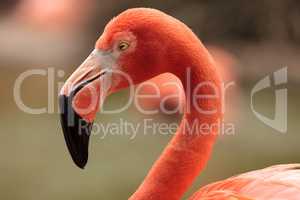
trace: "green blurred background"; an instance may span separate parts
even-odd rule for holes
[[[66,71],[65,76],[61,77],[56,75],[54,80],[55,92],[51,97],[56,103],[58,87],[84,59],[94,47],[94,43],[102,31],[104,26],[111,18],[127,8],[136,7],[152,7],[162,10],[184,22],[191,27],[206,45],[221,49],[229,54],[234,61],[228,69],[230,77],[237,82],[232,95],[227,97],[226,120],[235,124],[235,135],[220,136],[216,145],[211,159],[206,169],[199,177],[185,197],[189,196],[202,185],[250,170],[266,167],[274,164],[299,162],[300,143],[299,124],[300,42],[300,2],[295,0],[263,1],[256,0],[247,2],[238,0],[220,1],[213,0],[157,1],[138,0],[126,1],[112,0],[108,1],[84,0],[44,0],[0,0],[0,88],[2,93],[0,103],[0,199],[18,200],[53,199],[75,200],[84,199],[127,199],[137,188],[154,162],[170,139],[171,135],[140,134],[133,140],[123,135],[110,135],[102,139],[96,135],[92,139],[89,164],[84,171],[75,167],[67,151],[60,126],[57,105],[54,113],[34,115],[25,113],[19,109],[14,100],[13,89],[17,77],[26,70],[54,68],[56,74],[60,70]],[[288,132],[283,134],[267,126],[257,119],[250,109],[250,92],[254,85],[262,78],[285,66],[288,68]],[[21,96],[25,104],[35,109],[48,105],[48,93],[47,76],[32,76],[24,81],[21,90]],[[122,118],[133,123],[142,122],[146,117],[161,123],[180,122],[180,115],[143,115],[133,107],[121,113],[108,115],[99,114],[96,121],[106,123],[117,122]],[[273,118],[275,101],[274,88],[269,88],[255,97],[255,108],[267,116]],[[108,98],[105,107],[114,108],[127,100],[129,91],[123,91]]]

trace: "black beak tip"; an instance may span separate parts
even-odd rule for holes
[[[74,160],[73,158],[73,160],[77,167],[81,168],[79,169],[84,169],[86,165],[88,160],[86,159],[87,160],[82,160],[78,161],[80,160]]]
[[[64,95],[61,95],[59,98],[61,124],[63,131],[66,144],[68,148],[70,154],[74,162],[79,168],[84,169],[87,163],[88,159],[89,138],[91,133],[92,123],[88,123],[77,114],[72,107],[72,98]]]

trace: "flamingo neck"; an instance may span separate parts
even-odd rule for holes
[[[175,61],[178,63],[185,63],[187,67],[172,69],[170,70],[182,81],[186,96],[185,113],[178,130],[150,171],[144,181],[138,189],[130,198],[130,200],[147,200],[151,199],[156,200],[179,200],[190,186],[205,166],[210,156],[218,131],[218,125],[221,119],[221,97],[220,99],[221,86],[219,77],[212,60],[206,49],[200,43],[200,50],[196,57],[190,58],[186,57],[183,61]],[[220,98],[215,98],[217,94]]]

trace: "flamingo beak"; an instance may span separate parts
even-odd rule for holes
[[[66,144],[73,160],[77,166],[83,169],[88,161],[88,157],[89,139],[96,114],[98,108],[102,106],[105,98],[109,93],[112,85],[112,69],[114,62],[112,55],[108,52],[102,52],[98,50],[94,50],[91,54],[77,70],[71,75],[62,88],[60,93],[59,100],[61,123]]]

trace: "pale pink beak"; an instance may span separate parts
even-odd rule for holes
[[[105,97],[109,94],[112,84],[112,67],[114,63],[114,60],[112,56],[109,52],[102,52],[98,50],[94,50],[91,54],[75,72],[70,77],[66,82],[61,91],[59,99],[61,115],[61,123],[63,130],[66,143],[73,160],[78,167],[82,168],[86,165],[88,158],[88,153],[89,137],[91,133],[92,125],[99,107],[104,101]]]

